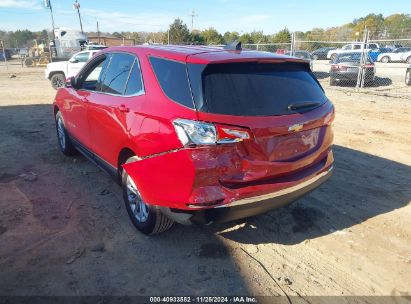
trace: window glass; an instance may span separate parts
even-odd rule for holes
[[[194,108],[186,71],[186,65],[180,62],[154,57],[150,57],[150,61],[158,81],[163,91],[167,97],[187,107]]]
[[[313,102],[324,103],[326,98],[322,89],[306,65],[298,63],[277,63],[273,64],[251,63],[230,63],[228,64],[212,64],[205,67],[202,73],[202,81],[198,83],[199,77],[192,77],[192,73],[201,71],[196,69],[189,68],[190,78],[197,104],[201,104],[200,111],[218,114],[256,116],[286,115],[296,113],[288,108],[290,104],[295,105],[300,103]],[[202,86],[202,90],[196,89],[197,86]],[[202,91],[204,95],[197,94]]]
[[[359,63],[361,59],[362,55],[362,54],[358,52],[359,53],[349,53],[341,54],[335,58],[332,62],[333,63],[351,62],[355,62]],[[368,64],[372,62],[368,55],[365,58]]]
[[[101,84],[101,91],[106,93],[117,94],[123,94],[124,92],[126,83],[133,63],[135,58],[133,55],[127,54],[117,53],[113,54],[110,62],[105,73],[104,78]]]
[[[354,45],[354,49],[361,49],[361,45]]]
[[[83,52],[85,53],[80,53],[74,56],[74,59],[78,61],[79,62],[87,62],[87,61],[89,58],[89,53],[87,52]]]
[[[141,73],[138,60],[136,58],[128,80],[125,92],[125,95],[133,95],[138,93],[142,91],[143,87]]]
[[[94,63],[92,67],[86,69],[84,73],[80,72],[79,80],[81,81],[82,85],[82,89],[86,90],[97,91],[98,91],[101,85],[101,80],[104,73],[105,68],[109,62],[111,57],[107,56],[102,56],[100,60],[98,60]]]

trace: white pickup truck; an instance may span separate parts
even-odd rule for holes
[[[65,80],[70,77],[75,76],[86,63],[93,55],[100,50],[88,50],[86,51],[82,51],[73,55],[68,61],[54,62],[48,64],[45,71],[45,75],[46,79],[50,80],[51,84],[54,89],[57,89],[65,85]]]
[[[346,53],[361,52],[364,48],[364,43],[352,43],[345,45],[340,49],[336,49],[330,50],[327,54],[327,59],[331,59],[332,60],[339,54]],[[368,43],[367,45],[368,47],[364,50],[368,51],[380,48],[380,46],[376,43]]]

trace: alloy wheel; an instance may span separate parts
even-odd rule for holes
[[[57,120],[57,131],[59,143],[62,149],[64,150],[66,146],[65,133],[64,125],[62,120],[61,117],[58,117]]]
[[[126,183],[127,191],[127,197],[129,205],[134,216],[139,222],[145,222],[148,218],[149,213],[149,209],[148,205],[144,202],[134,182],[130,176],[128,174]]]

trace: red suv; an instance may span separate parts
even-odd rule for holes
[[[159,233],[171,227],[174,221],[183,224],[225,221],[256,215],[291,202],[319,186],[330,176],[333,165],[332,142],[333,138],[331,126],[334,116],[334,108],[304,60],[271,53],[190,46],[143,46],[109,48],[98,53],[86,64],[76,77],[68,79],[65,87],[56,92],[54,111],[59,145],[64,154],[71,155],[76,149],[107,171],[121,183],[127,210],[135,226],[145,234]]]

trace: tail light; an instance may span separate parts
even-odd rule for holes
[[[331,70],[336,71],[347,71],[347,66],[341,65],[336,64],[338,65],[333,65],[331,66]]]
[[[178,137],[184,146],[211,145],[231,143],[241,142],[242,141],[250,138],[250,134],[248,130],[240,127],[234,127],[218,124],[207,123],[205,122],[182,119],[176,119],[173,123],[175,129]]]

